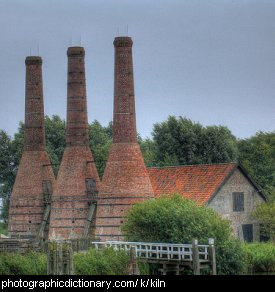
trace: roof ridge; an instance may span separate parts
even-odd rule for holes
[[[183,164],[179,165],[163,166],[157,166],[147,167],[147,169],[158,168],[158,169],[163,168],[169,168],[186,167],[203,166],[208,166],[225,165],[238,165],[238,162],[228,162],[226,163],[220,163],[198,164],[191,164],[185,165]]]

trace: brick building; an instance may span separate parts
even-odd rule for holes
[[[45,205],[49,202],[55,182],[55,178],[45,146],[44,110],[43,95],[42,70],[42,61],[41,57],[31,56],[25,59],[26,69],[25,102],[25,122],[24,145],[24,149],[17,173],[11,196],[10,203],[8,226],[9,236],[14,237],[33,239],[39,236],[43,237],[47,237],[47,223],[44,219]]]
[[[240,164],[232,163],[227,163],[223,164],[201,165],[163,167],[157,168],[147,168],[156,198],[164,194],[170,194],[177,193],[186,198],[193,199],[199,204],[204,204],[210,207],[223,217],[230,220],[234,235],[245,241],[254,241],[260,239],[259,229],[259,225],[257,221],[250,216],[251,212],[255,209],[256,205],[266,201],[265,195],[263,193]]]
[[[233,233],[240,238],[248,241],[259,240],[259,225],[250,215],[258,203],[266,201],[264,195],[240,164],[228,163],[223,164],[146,168],[137,139],[132,51],[133,43],[131,37],[116,37],[114,41],[115,55],[113,128],[113,140],[102,181],[100,181],[88,141],[88,127],[84,51],[83,47],[70,47],[67,52],[68,60],[67,104],[66,145],[56,181],[54,176],[48,156],[45,150],[45,137],[42,80],[42,61],[40,57],[26,57],[26,102],[24,150],[11,197],[9,219],[9,235],[29,238],[74,239],[96,237],[102,241],[122,239],[120,228],[128,210],[136,203],[165,194],[178,193],[187,198],[193,199],[199,204],[205,204],[215,210],[223,217],[231,220]]]
[[[66,147],[64,152],[56,181],[56,185],[53,192],[51,209],[49,239],[73,239],[89,237],[93,231],[92,222],[95,218],[95,201],[100,185],[100,181],[95,164],[92,153],[89,147],[88,138],[88,129],[87,106],[86,91],[85,68],[85,52],[83,47],[70,47],[67,52],[68,60],[67,99]]]
[[[133,69],[132,52],[132,39],[129,37],[116,37],[114,41],[115,53],[114,107],[113,116],[113,140],[102,181],[98,199],[96,221],[96,236],[103,241],[112,239],[117,240],[121,239],[120,227],[123,223],[125,214],[131,207],[135,203],[154,197],[153,191],[137,139],[136,124],[135,103]]]

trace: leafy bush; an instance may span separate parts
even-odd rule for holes
[[[260,225],[261,229],[261,234],[272,241],[274,244],[275,242],[275,201],[269,201],[268,203],[264,203],[260,204],[256,207],[256,210],[252,212],[251,216],[255,218],[262,224]]]
[[[25,254],[13,253],[0,253],[0,275],[45,275],[47,272],[47,259],[45,254],[41,254],[36,252],[30,252]]]
[[[97,250],[91,247],[87,252],[83,253],[75,253],[73,258],[74,262],[74,273],[77,275],[124,275],[126,274],[129,261],[129,254],[122,250],[120,251],[115,251],[111,248],[106,248],[102,250]],[[143,263],[138,263],[141,274],[149,274],[149,268],[147,264]]]
[[[211,209],[204,206],[198,206],[194,201],[182,198],[179,194],[171,197],[162,197],[158,199],[148,201],[135,205],[128,214],[127,218],[122,228],[123,233],[128,240],[133,241],[183,243],[191,243],[194,238],[198,239],[199,243],[207,243],[209,238],[215,238],[217,265],[218,274],[238,274],[242,272],[244,267],[244,257],[240,242],[232,237],[229,221],[223,219]]]
[[[242,274],[245,268],[244,255],[243,249],[240,241],[234,238],[231,237],[224,241],[218,240],[220,241],[216,241],[215,248],[216,246],[216,258],[217,270],[219,274],[224,274],[228,275],[237,274]]]
[[[250,243],[248,244],[243,244],[243,249],[245,253],[246,273],[261,272],[275,272],[275,245],[271,243]]]
[[[79,275],[124,275],[126,274],[129,261],[129,255],[124,251],[115,251],[111,248],[106,248],[106,249],[99,251],[95,249],[89,249],[87,252],[75,253],[73,257],[74,270],[74,274]],[[30,252],[25,254],[15,253],[0,253],[0,275],[47,275],[47,255],[35,252]],[[149,269],[147,264],[143,263],[139,263],[139,267],[141,274],[148,274]]]
[[[2,222],[0,222],[0,234],[8,235],[6,234],[8,234],[7,225],[6,223]]]
[[[126,252],[122,251],[115,251],[111,248],[106,248],[102,250],[98,251],[98,250],[91,248],[87,252],[83,253],[75,253],[73,258],[74,262],[74,273],[77,275],[123,275],[126,273],[127,267],[129,260],[129,256]]]

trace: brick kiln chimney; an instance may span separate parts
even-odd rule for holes
[[[88,130],[87,107],[86,92],[85,69],[84,59],[85,53],[84,48],[80,47],[70,47],[67,52],[68,60],[67,104],[66,146],[60,167],[53,196],[50,223],[50,239],[72,239],[83,238],[91,236],[93,232],[93,228],[91,226],[91,222],[94,217],[95,211],[95,201],[100,183],[99,178],[95,164],[88,142]]]
[[[132,39],[129,37],[116,37],[114,41],[115,53],[115,69],[114,92],[113,132],[113,143],[109,155],[102,181],[98,203],[96,221],[96,237],[103,241],[108,240],[118,240],[122,238],[120,228],[123,222],[126,212],[131,208],[133,204],[154,197],[153,190],[150,181],[137,140],[135,106],[132,53]]]
[[[50,199],[51,194],[55,178],[45,147],[44,109],[43,100],[42,69],[42,61],[41,57],[31,56],[25,59],[26,69],[25,102],[25,121],[24,144],[24,149],[13,188],[10,203],[8,229],[10,237],[17,237],[34,239],[39,236],[46,237],[47,233],[46,225],[47,221],[43,222],[45,208]]]

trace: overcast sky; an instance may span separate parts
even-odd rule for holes
[[[138,0],[0,0],[0,128],[5,130],[12,136],[17,129],[19,121],[24,120],[25,68],[24,60],[27,55],[41,55],[43,59],[43,74],[45,114],[50,115],[57,114],[65,118],[66,108],[67,46],[83,44],[86,51],[86,73],[89,123],[97,118],[104,126],[112,119],[113,101],[113,67],[114,61],[113,38],[118,35],[126,35],[128,26],[128,35],[132,37],[134,43],[133,50],[137,122],[138,131],[143,137],[150,136],[154,123],[165,120],[169,115],[184,116],[204,125],[225,125],[239,138],[249,137],[260,130],[270,131],[275,129],[275,1],[257,0]]]

